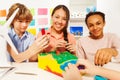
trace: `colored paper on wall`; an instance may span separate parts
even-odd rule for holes
[[[48,9],[46,8],[38,8],[38,15],[47,15],[48,13]]]
[[[30,8],[30,10],[33,16],[35,15],[35,9],[34,8]]]
[[[28,28],[27,31],[34,35],[36,35],[36,28]]]
[[[6,22],[7,21],[0,21],[0,25],[4,25]]]
[[[45,70],[57,75],[62,77],[62,73],[65,69],[66,66],[68,66],[68,63],[76,64],[78,58],[74,55],[69,52],[65,51],[66,52],[61,52],[60,54],[56,54],[56,53],[54,50],[53,52],[45,53],[40,53],[38,56],[38,67]]]
[[[38,25],[47,25],[48,23],[48,18],[39,18],[38,21]]]
[[[6,17],[6,10],[0,10],[0,17]]]
[[[33,19],[30,24],[30,26],[35,26],[35,19]]]
[[[50,8],[50,16],[52,14],[53,8]]]

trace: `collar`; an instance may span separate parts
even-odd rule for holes
[[[13,37],[17,37],[15,36],[19,37],[18,36],[15,32],[14,28],[11,28],[12,33]],[[21,38],[21,39],[25,37],[28,37],[28,32],[26,30],[25,32]]]

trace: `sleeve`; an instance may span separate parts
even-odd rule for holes
[[[76,53],[78,58],[82,58],[86,59],[86,55],[84,50],[81,44],[81,40],[79,40],[81,39],[77,40],[76,45]]]
[[[73,34],[68,33],[68,39],[70,43],[76,45],[76,40]]]
[[[35,40],[35,38],[31,33],[30,36],[30,42],[29,46],[31,46]]]
[[[113,39],[112,43],[113,41],[112,45],[113,43],[113,48],[114,48],[118,51],[118,55],[115,57],[113,58],[117,60],[117,62],[120,62],[120,37],[114,34],[112,39]]]

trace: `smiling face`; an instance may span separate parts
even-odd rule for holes
[[[67,22],[66,12],[61,8],[59,9],[57,9],[52,16],[52,28],[57,32],[62,32],[62,31],[64,28],[65,26],[66,28]]]
[[[93,15],[92,15],[88,17],[87,22],[87,26],[88,28],[90,33],[90,37],[94,39],[99,39],[103,37],[103,30],[105,23],[102,16],[101,16],[97,14]]]

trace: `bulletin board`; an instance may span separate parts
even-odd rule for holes
[[[6,21],[6,16],[8,12],[8,10],[11,6],[12,4],[17,3],[21,3],[27,6],[30,10],[33,16],[33,19],[30,24],[27,30],[29,32],[33,34],[34,35],[36,35],[41,29],[42,28],[48,29],[50,27],[51,21],[51,13],[54,7],[60,4],[63,4],[67,6],[68,8],[69,6],[69,0],[0,0],[0,25],[4,25],[4,24]]]

